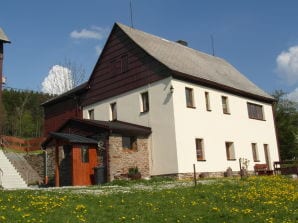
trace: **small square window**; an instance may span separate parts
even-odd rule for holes
[[[142,105],[141,109],[141,112],[148,112],[149,110],[149,96],[148,92],[145,92],[141,93],[141,107]]]
[[[194,99],[193,93],[193,89],[191,88],[187,88],[186,86],[185,90],[186,102],[186,106],[189,108],[195,108]]]
[[[137,141],[136,137],[132,137],[124,136],[122,138],[122,148],[124,149],[137,150]]]
[[[235,156],[234,143],[232,142],[225,142],[226,152],[227,160],[236,160]]]

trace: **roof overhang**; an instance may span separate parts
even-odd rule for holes
[[[42,144],[42,149],[54,145],[54,139],[59,140],[67,143],[74,144],[97,144],[97,141],[92,137],[94,137],[101,133],[105,133],[108,135],[113,134],[117,134],[127,136],[147,136],[151,134],[151,128],[143,126],[125,122],[119,121],[104,121],[84,119],[70,119],[64,123],[61,127],[54,132],[49,133],[48,137],[46,139]]]

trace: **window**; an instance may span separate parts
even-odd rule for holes
[[[124,149],[137,150],[137,142],[136,137],[131,137],[123,136],[122,139],[122,148]]]
[[[88,117],[90,120],[94,120],[94,109],[90,109],[92,110],[88,110]]]
[[[205,99],[206,109],[207,111],[211,111],[210,103],[209,92],[205,92]]]
[[[257,104],[249,103],[248,101],[247,106],[248,110],[248,114],[249,118],[254,119],[260,120],[264,120],[263,107],[263,106]]]
[[[117,106],[116,102],[110,104],[111,115],[111,119],[112,121],[117,120]]]
[[[127,71],[128,71],[128,55],[123,55],[121,58],[121,72],[123,73]]]
[[[225,142],[226,150],[227,160],[236,160],[235,158],[234,143],[232,142]]]
[[[260,161],[259,158],[258,150],[257,145],[256,143],[251,143],[252,149],[253,158],[254,162],[259,162]]]
[[[186,106],[189,108],[195,108],[194,101],[193,93],[193,89],[191,88],[187,88],[186,86],[185,90],[186,100]]]
[[[223,113],[226,114],[230,114],[228,101],[228,97],[224,96],[222,96],[222,103]]]
[[[89,161],[89,151],[88,146],[82,146],[81,149],[81,161],[84,163],[88,163]]]
[[[196,151],[197,161],[205,161],[204,147],[203,143],[203,139],[197,138],[196,140],[195,138],[196,146]]]
[[[141,107],[141,112],[148,112],[149,110],[149,96],[148,92],[145,92],[141,93],[141,103],[142,109]]]

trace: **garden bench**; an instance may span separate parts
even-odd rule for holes
[[[255,164],[254,169],[256,175],[272,175],[273,173],[273,171],[269,169],[267,164]]]

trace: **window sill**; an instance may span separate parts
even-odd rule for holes
[[[213,110],[209,109],[206,109],[206,111],[211,112]]]
[[[196,107],[194,106],[187,106],[187,108],[196,109]]]
[[[204,159],[198,159],[197,162],[206,162],[206,160]]]
[[[249,119],[262,121],[266,121],[266,119],[261,119],[250,117],[249,118]]]
[[[149,110],[145,111],[141,111],[140,113],[141,115],[149,113]]]
[[[254,160],[254,162],[260,162],[260,160]]]
[[[226,159],[229,161],[236,161],[238,159]]]
[[[229,112],[223,112],[223,114],[227,115],[231,115],[231,113]]]

